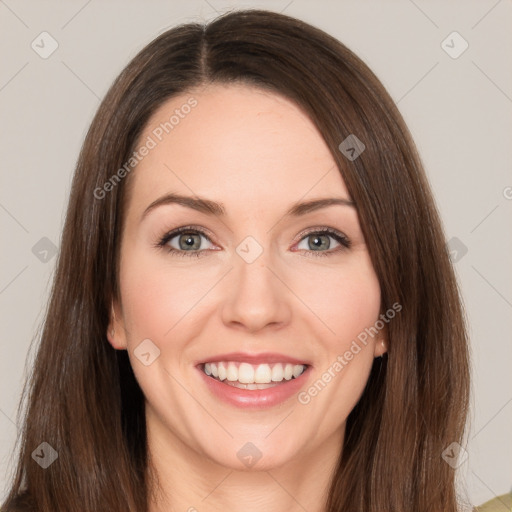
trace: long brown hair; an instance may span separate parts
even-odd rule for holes
[[[95,194],[130,157],[150,116],[169,98],[207,83],[247,83],[281,93],[295,102],[311,117],[328,145],[357,209],[361,226],[381,288],[382,312],[398,301],[403,310],[387,325],[388,354],[376,360],[362,398],[348,418],[344,445],[326,502],[326,511],[404,512],[457,511],[453,468],[442,459],[442,451],[453,442],[462,442],[468,405],[469,369],[465,321],[439,218],[422,165],[406,125],[390,96],[369,68],[343,44],[327,34],[297,19],[264,10],[233,11],[207,24],[186,24],[167,31],[144,48],[116,79],[99,108],[83,144],[74,177],[52,293],[33,370],[24,390],[19,462],[3,510],[146,512],[150,493],[143,395],[132,371],[126,351],[115,351],[106,339],[111,302],[118,297],[118,268],[120,237],[128,176],[100,198]],[[58,460],[43,470],[30,455],[44,441],[58,452]],[[357,159],[346,158],[338,146],[352,133],[366,145]]]

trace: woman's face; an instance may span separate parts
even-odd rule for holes
[[[133,173],[122,238],[120,272],[121,301],[116,306],[115,336],[109,340],[117,348],[127,348],[134,373],[145,395],[148,432],[160,447],[178,447],[215,463],[234,468],[270,468],[306,460],[310,453],[342,443],[346,418],[360,398],[375,357],[384,351],[379,335],[370,337],[367,330],[379,320],[380,290],[352,201],[330,152],[313,123],[295,104],[275,94],[244,85],[212,85],[168,101],[151,119],[139,141],[139,163]],[[323,199],[342,200],[335,204],[298,207],[303,203]],[[171,232],[189,226],[183,234]]]

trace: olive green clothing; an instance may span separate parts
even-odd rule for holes
[[[500,496],[493,499],[475,508],[475,511],[480,512],[512,512],[512,491],[511,493]]]

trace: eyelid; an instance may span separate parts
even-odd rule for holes
[[[309,235],[317,233],[324,234],[336,235],[347,240],[349,239],[345,234],[338,230],[327,226],[317,226],[308,228],[300,233],[296,238],[296,241],[301,241],[305,237]]]

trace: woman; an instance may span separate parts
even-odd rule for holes
[[[463,440],[469,387],[467,339],[462,309],[441,226],[424,171],[405,123],[383,86],[363,62],[337,40],[296,19],[262,10],[230,13],[204,26],[192,23],[169,30],[143,49],[118,77],[99,108],[83,146],[74,179],[51,300],[27,399],[27,409],[16,476],[2,510],[119,511],[209,510],[408,511],[457,511],[453,457]]]

